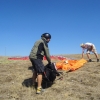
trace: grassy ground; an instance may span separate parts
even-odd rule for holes
[[[30,69],[31,65],[30,61],[12,60],[8,60],[7,57],[0,57],[0,100],[100,100],[100,62],[96,62],[95,56],[93,55],[91,55],[92,58],[94,62],[88,62],[85,64],[80,68],[75,71],[67,73],[65,71],[61,71],[63,72],[63,78],[61,81],[60,79],[55,81],[55,85],[54,83],[51,87],[46,88],[42,94],[37,95],[36,92],[35,88],[32,85],[32,81],[31,76],[32,78],[32,72]],[[69,58],[77,59],[80,59],[81,57],[80,53],[75,55],[62,55]],[[44,61],[44,65],[45,64],[48,62]],[[57,60],[56,60],[52,62],[57,62]],[[85,58],[86,59],[87,59],[86,55]],[[58,76],[57,78],[59,78]],[[99,56],[100,58],[100,55]]]

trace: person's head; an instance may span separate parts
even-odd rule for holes
[[[83,48],[85,47],[85,44],[83,43],[79,45]]]
[[[50,41],[51,37],[52,36],[48,33],[44,33],[40,36],[43,37],[46,39],[47,43]]]

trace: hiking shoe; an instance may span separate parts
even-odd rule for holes
[[[92,60],[90,58],[88,62],[92,62]]]
[[[97,59],[97,62],[99,62],[99,59]]]
[[[36,93],[37,94],[39,94],[43,92],[43,89],[41,88],[37,88]]]

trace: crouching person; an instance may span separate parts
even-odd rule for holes
[[[49,33],[45,33],[41,35],[41,39],[35,42],[34,46],[32,47],[29,57],[32,64],[34,70],[33,75],[33,84],[35,84],[36,80],[37,77],[37,87],[36,94],[40,94],[42,91],[42,84],[41,86],[42,82],[43,75],[44,69],[44,65],[42,61],[44,56],[46,56],[46,58],[49,64],[51,64],[51,60],[49,51],[48,44],[51,38],[51,35]]]
[[[83,43],[80,45],[82,48],[82,59],[84,55],[84,51],[86,50],[87,57],[88,57],[90,63],[92,61],[90,57],[90,52],[94,53],[96,57],[97,61],[98,62],[99,62],[99,58],[97,52],[95,45],[92,43]]]

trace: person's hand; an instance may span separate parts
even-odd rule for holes
[[[90,51],[94,52],[94,49],[93,49]]]

